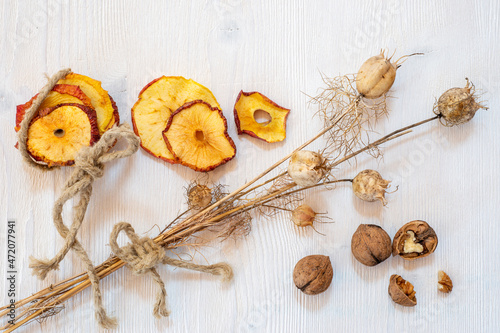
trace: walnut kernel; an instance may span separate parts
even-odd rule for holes
[[[453,284],[451,279],[445,272],[440,270],[438,273],[438,290],[444,293],[448,293],[452,291],[453,287]]]

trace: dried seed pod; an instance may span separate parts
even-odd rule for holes
[[[443,124],[447,126],[455,126],[467,122],[473,118],[477,110],[481,108],[486,109],[488,108],[476,102],[476,98],[474,86],[466,77],[467,83],[464,88],[453,88],[448,90],[442,94],[434,106],[434,113],[440,116],[443,121]]]
[[[390,277],[390,281],[388,290],[389,294],[394,302],[403,306],[411,307],[416,305],[417,301],[413,285],[409,282],[405,280],[400,276],[396,274],[394,274]]]
[[[448,293],[452,291],[453,287],[453,284],[451,279],[445,272],[440,270],[438,273],[438,290],[444,293]]]
[[[293,279],[296,287],[306,294],[311,295],[315,295],[323,292],[330,286],[333,276],[333,269],[329,257],[322,255],[311,255],[303,258],[297,262],[293,272]]]
[[[386,190],[389,186],[390,181],[384,180],[378,172],[374,170],[366,169],[368,170],[361,171],[353,180],[352,185],[354,194],[359,198],[365,201],[374,202],[372,201],[380,200],[384,206],[388,203],[385,197]]]
[[[294,224],[301,227],[312,226],[316,216],[316,214],[313,209],[309,206],[305,204],[299,206],[292,211],[292,215],[291,219]]]
[[[399,229],[394,238],[393,243],[393,256],[398,255],[407,260],[412,260],[427,256],[432,253],[433,253],[437,246],[438,240],[436,233],[425,221],[416,220],[407,223]]]
[[[383,51],[378,55],[370,58],[363,63],[358,72],[356,78],[356,87],[359,93],[364,97],[370,99],[374,99],[380,97],[389,91],[395,80],[396,75],[396,71],[398,67],[397,62],[391,64],[391,58],[386,58]]]
[[[287,171],[290,176],[295,183],[300,186],[309,186],[317,183],[324,177],[326,169],[324,165],[325,159],[318,153],[310,151],[301,150],[296,152],[291,156]]]
[[[198,209],[206,206],[211,203],[212,199],[212,193],[210,188],[204,185],[199,184],[195,184],[189,187],[187,191],[188,204],[190,208]]]
[[[379,226],[371,224],[361,224],[352,236],[351,245],[351,250],[355,258],[364,265],[371,266],[377,265],[390,257],[392,251],[391,240],[388,234]]]

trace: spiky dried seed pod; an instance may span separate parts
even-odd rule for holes
[[[306,294],[311,295],[315,295],[323,292],[330,286],[333,276],[333,270],[331,262],[328,256],[320,255],[311,255],[303,258],[297,262],[293,272],[293,280],[297,288]]]
[[[477,97],[475,93],[474,85],[466,78],[467,83],[464,88],[452,88],[443,93],[434,105],[434,114],[441,116],[444,125],[449,126],[455,126],[467,122],[473,118],[477,110],[482,108],[486,109],[488,108],[475,101]]]
[[[292,211],[292,215],[291,219],[294,224],[301,227],[312,226],[316,216],[316,212],[309,206],[305,204],[299,206]]]
[[[390,281],[388,290],[389,294],[394,302],[403,306],[411,307],[416,305],[417,301],[413,285],[409,282],[405,280],[400,276],[396,274],[394,274],[390,277]]]
[[[444,293],[448,293],[452,291],[453,287],[453,284],[451,279],[444,271],[440,270],[438,273],[438,290]]]
[[[366,169],[368,170],[361,171],[353,180],[352,185],[354,194],[359,198],[365,201],[374,202],[372,201],[380,200],[384,206],[387,205],[387,201],[385,198],[386,189],[388,188],[390,181],[384,180],[378,172],[374,170]]]
[[[296,184],[300,186],[310,186],[316,184],[324,177],[326,170],[325,165],[325,159],[319,153],[303,150],[301,150],[296,152],[291,156],[287,171],[289,175]]]
[[[390,236],[379,226],[371,224],[361,224],[352,236],[351,245],[351,250],[355,258],[364,265],[371,266],[377,265],[387,259],[392,254],[392,242]]]
[[[356,88],[363,97],[370,99],[374,99],[380,97],[389,91],[395,80],[396,75],[396,71],[398,67],[397,62],[391,64],[391,58],[386,58],[383,51],[379,55],[371,57],[363,63],[358,72],[356,78]]]
[[[188,189],[187,198],[188,196],[188,203],[189,207],[197,209],[207,206],[212,200],[212,193],[210,188],[205,185],[197,184]]]

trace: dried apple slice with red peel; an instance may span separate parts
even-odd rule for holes
[[[84,146],[90,146],[99,140],[100,137],[97,122],[97,116],[95,110],[81,104],[67,103],[44,109],[33,119],[28,129],[27,144],[28,151],[35,160],[44,162],[51,166],[55,165],[60,166],[72,165],[77,152]]]
[[[265,96],[257,92],[250,92],[248,93],[241,91],[238,96],[234,108],[234,115],[237,128],[239,135],[245,133],[249,135],[263,140],[269,143],[283,141],[286,137],[286,122],[290,110],[280,106]],[[260,123],[255,120],[255,113],[259,110],[266,112],[272,119],[266,123]]]
[[[120,119],[118,109],[116,106],[116,104],[111,96],[109,94],[109,97],[113,106],[114,110],[113,112],[113,116],[111,120],[108,124],[104,131],[106,131],[110,129],[115,125],[119,125],[120,121]]]
[[[219,104],[209,89],[190,79],[189,80],[182,77],[168,77],[162,76],[146,85],[139,94],[139,98],[132,109],[132,120],[134,131],[141,139],[141,145],[143,149],[152,155],[171,163],[177,163],[175,156],[169,150],[163,138],[162,133],[166,126],[172,113],[186,103],[196,100],[203,100],[213,107],[220,108]]]
[[[227,133],[227,122],[220,109],[211,107],[210,104],[203,101],[194,101],[185,104],[173,113],[163,133],[166,144],[168,148],[177,159],[180,164],[187,166],[196,171],[210,171],[232,159],[236,153],[236,148],[234,143]]]
[[[99,130],[100,135],[101,134],[110,128],[109,123],[114,120],[116,121],[116,117],[117,109],[116,105],[106,90],[101,87],[101,82],[80,74],[70,73],[65,78],[58,81],[59,84],[65,84],[76,85],[90,98],[92,105],[96,112]]]
[[[71,103],[82,104],[93,109],[90,98],[84,94],[84,93],[78,86],[65,84],[56,84],[52,90],[47,96],[42,103],[39,108],[39,110],[43,110],[47,108],[53,107],[60,104],[67,103]],[[19,131],[21,122],[24,118],[26,110],[30,108],[33,102],[38,95],[37,93],[31,100],[24,104],[17,106],[16,115],[16,125],[15,130]]]

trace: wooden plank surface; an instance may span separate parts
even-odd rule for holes
[[[7,219],[16,219],[18,273],[16,286],[19,297],[25,297],[45,286],[83,271],[77,256],[69,254],[57,272],[50,273],[45,281],[37,281],[28,267],[28,256],[52,257],[63,244],[51,221],[51,209],[72,169],[68,168],[42,173],[24,165],[15,147],[15,106],[28,100],[46,83],[45,75],[66,67],[101,81],[117,103],[122,121],[131,123],[130,110],[143,86],[160,75],[178,75],[193,79],[210,88],[221,105],[238,152],[235,159],[209,174],[210,181],[224,183],[232,191],[313,135],[323,126],[308,98],[324,85],[320,73],[331,76],[356,72],[363,61],[384,48],[399,55],[423,51],[426,56],[410,58],[398,71],[389,104],[390,114],[376,128],[382,134],[431,116],[433,103],[448,88],[465,85],[465,76],[473,81],[491,110],[479,112],[470,123],[450,129],[431,122],[407,137],[387,145],[381,161],[362,155],[357,165],[345,166],[335,174],[347,178],[366,168],[376,169],[399,190],[388,196],[389,206],[358,201],[348,186],[308,192],[305,201],[318,211],[326,212],[336,223],[317,225],[323,236],[308,230],[297,230],[284,212],[269,219],[254,217],[251,234],[241,239],[211,244],[193,258],[198,263],[226,261],[234,267],[235,279],[226,286],[213,277],[169,267],[157,268],[166,283],[171,317],[157,321],[152,314],[156,286],[149,276],[136,276],[124,268],[102,282],[105,307],[119,320],[119,332],[500,332],[499,249],[500,217],[498,167],[500,160],[499,108],[500,78],[500,3],[496,1],[272,1],[83,1],[49,0],[45,1],[0,1],[0,243],[6,244]],[[185,207],[184,186],[201,176],[190,169],[156,160],[141,150],[131,158],[107,164],[104,177],[95,182],[94,191],[79,238],[96,265],[110,256],[108,237],[115,222],[129,221],[138,232],[153,236]],[[350,239],[360,222],[380,224],[392,237],[403,223],[416,219],[426,220],[438,233],[439,245],[434,255],[410,263],[395,257],[372,269],[361,265],[351,256]],[[290,110],[286,141],[272,145],[236,133],[232,110],[238,91],[259,91]],[[69,301],[59,315],[23,328],[22,332],[101,332],[94,319],[89,290]],[[294,286],[290,275],[297,260],[308,254],[330,255],[334,270],[333,284],[325,293],[313,297],[302,294]],[[414,308],[395,307],[387,294],[388,279],[395,272],[414,283],[419,304]],[[450,295],[441,295],[436,290],[437,270],[448,271],[456,287]],[[7,269],[3,259],[0,264],[0,303],[7,303]],[[63,215],[70,220],[73,202],[66,205]],[[311,150],[321,149],[324,140],[310,145]],[[0,246],[0,258],[6,258],[8,248]]]

